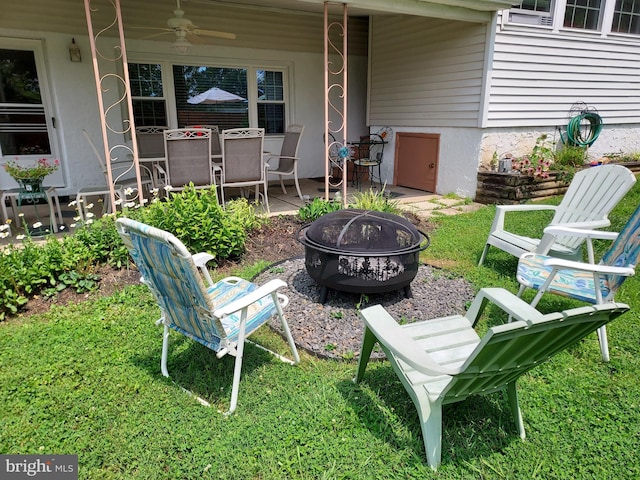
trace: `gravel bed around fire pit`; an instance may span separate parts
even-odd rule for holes
[[[279,278],[287,282],[288,286],[280,291],[289,297],[290,302],[284,312],[297,346],[302,349],[319,357],[337,359],[358,358],[363,332],[363,323],[357,313],[358,306],[362,308],[376,304],[382,304],[396,320],[405,323],[450,315],[463,313],[467,304],[474,296],[474,288],[462,278],[453,278],[445,272],[430,266],[421,265],[411,286],[413,298],[405,298],[403,290],[363,296],[359,294],[341,292],[330,290],[325,305],[318,303],[321,288],[306,272],[303,257],[286,260],[274,265],[261,273],[253,280],[259,285],[273,278]],[[280,323],[276,320],[271,320],[270,326],[281,333]],[[371,358],[383,358],[384,354],[376,348]]]

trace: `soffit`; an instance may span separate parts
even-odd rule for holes
[[[304,51],[322,51],[324,0],[181,0],[185,16],[203,29],[235,32],[238,40],[208,38],[202,43],[252,48],[281,48]],[[356,43],[354,52],[366,51],[366,16],[411,15],[483,23],[491,21],[493,10],[510,7],[512,0],[344,0],[348,7],[348,14],[352,20],[349,27],[354,36],[349,37]],[[56,32],[77,35],[87,32],[83,2],[79,0],[21,0],[4,9],[0,19],[0,28],[41,32]],[[165,27],[167,19],[171,17],[176,6],[175,0],[120,0],[126,38],[137,39],[155,33],[151,28]],[[103,6],[94,15],[94,26],[109,25],[113,19],[113,10],[106,7],[108,0],[95,0],[92,4]],[[342,15],[342,2],[329,2],[329,14]],[[151,38],[158,41],[171,42],[175,40],[172,34]],[[317,42],[310,42],[310,37],[317,38]]]

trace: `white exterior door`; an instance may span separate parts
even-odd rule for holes
[[[27,167],[44,158],[52,163],[59,158],[56,137],[54,132],[55,122],[51,110],[42,54],[42,47],[40,41],[26,40],[0,40],[0,165],[10,160]],[[45,185],[63,186],[62,167],[45,178]],[[18,184],[1,168],[0,173],[0,189],[14,188]]]

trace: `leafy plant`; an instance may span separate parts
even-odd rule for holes
[[[207,252],[215,256],[217,260],[239,257],[243,253],[248,230],[259,226],[263,220],[259,219],[253,206],[245,199],[234,200],[227,203],[226,210],[218,202],[216,188],[198,189],[191,185],[179,192],[170,192],[168,200],[155,202],[143,208],[125,211],[125,215],[135,219],[170,232],[180,239],[191,252]]]
[[[119,268],[129,264],[129,255],[115,228],[116,215],[107,215],[95,221],[91,217],[83,224],[78,225],[73,235],[67,235],[59,239],[52,236],[36,244],[29,236],[28,231],[15,237],[23,244],[6,246],[0,255],[0,311],[0,322],[8,314],[14,314],[27,303],[29,297],[41,292],[49,297],[66,288],[72,288],[81,293],[95,289],[99,278],[95,273],[95,266],[104,263]],[[192,186],[179,193],[172,193],[167,200],[154,202],[146,207],[124,208],[125,215],[174,233],[193,252],[208,251],[220,259],[239,256],[243,253],[248,230],[261,225],[265,220],[257,215],[253,206],[244,199],[229,202],[224,210],[218,203],[215,190],[197,190]],[[3,236],[7,234],[8,228],[4,227],[0,232]]]
[[[13,160],[9,160],[4,166],[5,171],[12,177],[17,180],[20,179],[30,179],[43,178],[59,168],[59,160],[56,159],[53,164],[50,164],[47,158],[41,158],[35,162],[32,166],[23,166]]]
[[[299,209],[298,215],[301,220],[305,222],[311,222],[317,219],[323,215],[332,212],[342,209],[342,203],[336,200],[330,200],[328,201],[321,198],[314,198],[313,201],[309,202]]]
[[[371,189],[361,192],[357,192],[354,196],[354,201],[349,207],[364,210],[370,210],[395,214],[401,213],[400,212],[399,202],[395,200],[391,200],[385,193],[384,189],[377,191]]]
[[[99,275],[92,273],[81,273],[77,271],[70,271],[62,274],[59,279],[60,283],[67,287],[72,288],[78,293],[85,293],[96,289],[100,279]]]
[[[540,178],[548,178],[550,166],[554,159],[554,150],[548,141],[548,135],[544,134],[537,138],[531,153],[520,158],[513,158],[511,154],[506,154],[505,158],[512,158],[512,169],[518,171],[522,174]]]

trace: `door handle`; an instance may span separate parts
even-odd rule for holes
[[[432,162],[430,165],[429,163],[429,168],[434,168],[435,166],[434,162],[433,164]]]

